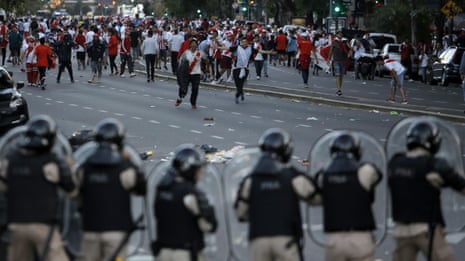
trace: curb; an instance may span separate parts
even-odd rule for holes
[[[330,105],[360,109],[381,111],[389,113],[391,112],[404,113],[414,115],[425,115],[438,117],[450,121],[464,123],[465,121],[465,117],[447,113],[433,112],[420,109],[407,108],[396,106],[386,106],[374,103],[370,103],[370,99],[363,102],[356,102],[332,99],[319,96],[312,96],[297,94],[268,90],[249,88],[248,87],[247,92],[252,93],[292,99],[294,99],[316,103],[322,103]],[[204,87],[218,89],[235,90],[235,87],[233,87],[221,84],[214,84],[202,82],[199,84]],[[172,80],[176,80],[177,77],[163,74],[155,73],[156,78]],[[144,74],[147,72],[140,70],[135,70],[136,72]],[[277,86],[271,86],[269,87],[280,88]]]

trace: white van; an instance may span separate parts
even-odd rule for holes
[[[368,33],[368,39],[370,43],[372,46],[372,53],[375,55],[381,55],[381,52],[383,48],[386,44],[397,44],[397,36],[393,34],[383,33]]]
[[[0,8],[0,21],[5,21],[7,17],[6,14],[5,10]]]

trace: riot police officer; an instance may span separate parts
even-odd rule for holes
[[[80,186],[81,211],[83,219],[83,251],[84,255],[80,260],[91,261],[107,260],[117,251],[118,247],[123,247],[118,254],[121,259],[125,259],[127,250],[125,246],[127,236],[136,228],[131,213],[131,201],[130,194],[145,195],[146,187],[146,180],[136,153],[125,144],[125,128],[119,120],[112,118],[108,118],[101,121],[96,125],[94,137],[95,141],[83,146],[75,152],[75,156],[77,164],[77,174]]]
[[[370,261],[374,259],[375,242],[372,233],[376,226],[372,206],[374,199],[374,189],[382,177],[381,173],[375,165],[370,163],[360,162],[362,154],[359,141],[356,136],[349,132],[341,132],[331,141],[329,150],[331,159],[326,166],[319,171],[316,178],[321,194],[323,206],[324,231],[326,235],[327,248],[326,249],[326,261],[341,260]]]
[[[23,260],[33,260],[35,253],[43,260],[68,260],[63,247],[58,229],[58,207],[60,199],[58,194],[59,188],[70,194],[76,193],[71,170],[72,158],[59,155],[52,150],[55,144],[63,141],[57,141],[57,127],[55,122],[51,117],[44,115],[39,115],[32,118],[25,127],[19,127],[10,132],[21,132],[24,128],[24,135],[8,135],[4,138],[18,139],[10,142],[16,144],[8,149],[2,148],[3,154],[0,171],[1,189],[6,191],[8,210],[8,227],[11,233],[11,239],[8,254],[8,260],[12,261]],[[8,144],[9,141],[2,144]]]
[[[259,261],[276,260],[302,260],[302,223],[299,203],[299,199],[310,203],[316,194],[316,190],[312,180],[303,173],[288,164],[293,152],[293,145],[291,137],[286,131],[276,128],[272,128],[265,131],[259,141],[261,153],[259,160],[249,175],[244,178],[240,184],[234,206],[237,217],[240,221],[249,223],[249,260]]]
[[[425,119],[413,122],[407,130],[405,152],[400,152],[393,155],[388,164],[388,182],[392,199],[392,215],[395,222],[394,235],[396,242],[396,247],[393,254],[393,261],[405,261],[416,260],[418,252],[422,252],[429,260],[442,261],[455,260],[453,250],[446,242],[444,232],[445,222],[441,207],[441,188],[449,186],[460,193],[465,194],[465,180],[448,160],[461,161],[461,155],[450,155],[446,158],[438,156],[441,146],[448,152],[454,151],[453,145],[457,146],[455,139],[450,145],[446,143],[449,135],[438,121]]]
[[[204,258],[201,252],[205,246],[204,237],[204,233],[212,233],[216,231],[217,225],[214,208],[208,201],[204,192],[197,188],[196,184],[202,174],[202,169],[204,162],[200,152],[192,146],[186,144],[178,147],[172,160],[171,165],[166,174],[157,186],[154,205],[157,231],[157,237],[156,242],[152,242],[152,249],[157,260],[164,261],[170,260],[185,261],[203,260]]]

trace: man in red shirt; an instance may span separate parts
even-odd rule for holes
[[[280,30],[278,35],[275,40],[276,44],[276,50],[278,54],[278,61],[281,66],[281,64],[285,65],[285,63],[287,52],[286,53],[287,48],[287,44],[288,40],[286,36],[282,30]]]
[[[131,55],[131,41],[130,32],[128,29],[125,33],[125,36],[122,41],[120,47],[120,57],[121,61],[120,72],[120,77],[124,78],[125,77],[124,73],[127,62],[128,68],[128,70],[130,74],[130,78],[136,76],[133,69],[133,61]]]
[[[0,21],[0,45],[2,57],[2,66],[5,66],[6,54],[6,50],[8,43],[8,29],[5,23]]]
[[[39,88],[40,86],[42,90],[45,90],[46,84],[45,82],[46,78],[46,73],[47,69],[49,66],[49,61],[52,57],[52,53],[51,48],[47,45],[45,43],[45,38],[43,37],[39,39],[39,45],[35,48],[34,52],[34,56],[37,57],[37,65],[39,73],[40,83]]]
[[[309,68],[311,60],[311,58],[312,52],[315,59],[316,63],[318,63],[318,60],[317,60],[315,48],[312,43],[309,39],[309,37],[308,33],[302,33],[297,45],[298,51],[300,53],[299,58],[300,69],[302,73],[302,77],[304,82],[304,87],[308,89]]]

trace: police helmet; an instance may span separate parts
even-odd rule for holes
[[[14,87],[14,82],[10,74],[4,67],[0,67],[0,87],[1,89],[12,88]]]
[[[434,155],[438,151],[440,147],[441,139],[438,127],[432,122],[422,121],[412,125],[407,132],[407,147],[409,151],[418,147],[421,147],[427,150]]]
[[[292,155],[293,151],[293,145],[291,137],[289,133],[282,129],[278,128],[271,128],[266,130],[263,134],[259,140],[259,146],[262,151],[274,153],[278,157],[281,162],[285,163],[289,161]]]
[[[37,151],[47,151],[51,149],[55,142],[57,132],[57,128],[56,123],[50,116],[46,115],[37,115],[32,118],[27,124],[26,128],[25,137],[22,147],[28,150]]]
[[[175,151],[174,157],[172,161],[172,167],[177,171],[180,176],[189,181],[195,182],[195,176],[197,172],[204,164],[202,157],[200,152],[191,145],[183,144],[178,147]]]
[[[350,155],[354,157],[357,161],[360,160],[361,154],[360,145],[358,140],[352,135],[348,133],[343,133],[334,139],[331,144],[330,148],[330,152],[332,156],[341,154]]]
[[[104,142],[111,143],[117,145],[120,150],[121,148],[122,150],[125,136],[125,128],[122,122],[114,118],[107,118],[102,120],[96,125],[95,130],[95,141],[99,143]]]

